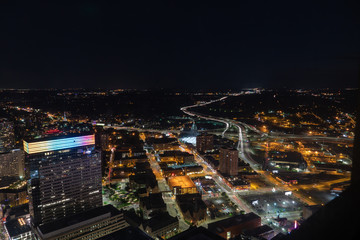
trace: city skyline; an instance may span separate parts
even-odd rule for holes
[[[352,188],[353,181],[352,168],[356,169],[356,158],[353,154],[356,141],[356,107],[354,103],[358,89],[318,90],[280,90],[255,88],[234,92],[211,92],[115,90],[55,89],[41,90],[1,90],[0,125],[1,152],[0,185],[0,199],[3,221],[0,225],[0,235],[12,239],[98,239],[128,235],[136,239],[169,238],[180,239],[194,231],[214,238],[251,237],[255,239],[292,238],[302,234],[327,236],[333,232],[322,233],[321,224],[306,231],[309,222],[315,221],[325,211],[330,214],[353,206],[348,204],[332,209],[333,204],[339,204]],[[351,225],[341,226],[352,235]],[[333,220],[329,217],[319,222]],[[336,233],[344,235],[341,230]]]
[[[245,0],[226,6],[195,2],[188,6],[172,1],[160,3],[82,1],[69,4],[50,1],[45,3],[2,1],[0,6],[0,240],[90,240],[135,239],[140,240],[169,239],[249,240],[358,239],[360,168],[359,96],[360,82],[360,1],[288,1]]]

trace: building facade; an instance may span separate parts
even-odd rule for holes
[[[170,188],[174,195],[191,194],[199,193],[198,192],[196,186],[189,176],[175,176],[177,177],[172,177],[168,179],[168,184]]]
[[[209,151],[207,150],[212,150],[214,147],[214,139],[213,135],[205,134],[204,134],[196,137],[196,145],[197,151],[202,152]]]
[[[47,240],[84,240],[97,239],[111,234],[125,228],[129,226],[129,225],[125,220],[122,212],[118,210],[111,205],[108,205],[96,208],[91,210],[83,212],[73,216],[65,218],[54,223],[46,224],[37,228],[37,232],[40,239]]]
[[[25,173],[24,172],[24,168],[25,168],[24,164],[24,160],[25,156],[23,151],[19,149],[14,149],[7,152],[0,153],[0,177],[9,176],[11,176],[23,178]]]
[[[167,213],[162,213],[142,223],[139,228],[155,239],[166,239],[173,236],[174,235],[179,231],[179,222],[177,218],[178,217],[173,217],[171,216]]]
[[[73,135],[69,136],[60,136],[49,138],[38,139],[30,141],[24,141],[26,173],[28,179],[29,207],[32,222],[35,227],[45,224],[89,210],[93,208],[102,206],[101,163],[101,156],[95,149],[95,142],[94,135]]]
[[[9,150],[13,149],[15,144],[14,131],[14,127],[12,122],[5,118],[1,118],[3,119],[0,119],[0,153],[9,151]]]
[[[232,176],[234,176],[238,175],[238,150],[237,150],[233,148],[221,148],[220,150],[220,154],[219,171],[224,174]]]

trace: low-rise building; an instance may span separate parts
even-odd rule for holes
[[[267,161],[267,166],[270,168],[274,168],[293,169],[306,170],[307,166],[307,164],[303,157],[301,153],[297,152],[283,152],[273,151],[275,152],[270,152]]]
[[[194,183],[188,176],[179,176],[175,177],[172,177],[168,179],[168,184],[170,188],[174,195],[189,194],[191,194],[198,193],[198,192]]]
[[[146,139],[146,143],[151,146],[152,146],[155,151],[162,151],[177,150],[179,149],[179,145],[177,139],[175,138],[161,137],[163,138],[148,138]]]
[[[114,159],[113,164],[114,167],[133,167],[138,163],[145,162],[149,161],[148,160],[146,155],[139,155],[141,156],[126,157],[122,158]]]
[[[139,203],[140,208],[143,212],[143,217],[146,218],[150,218],[150,217],[153,213],[164,212],[166,211],[166,205],[162,197],[162,193],[157,193],[153,194],[149,194],[149,196],[140,198],[140,205]]]
[[[203,227],[190,227],[190,228],[170,238],[169,240],[174,240],[193,239],[213,240],[223,240],[223,238],[215,234],[207,229]]]
[[[304,206],[303,209],[302,215],[303,219],[307,219],[316,212],[320,209],[321,209],[322,206],[320,205],[313,205],[311,206]]]
[[[130,188],[135,189],[145,188],[148,194],[147,195],[151,193],[158,193],[159,191],[158,183],[154,174],[151,170],[152,169],[149,169],[142,172],[135,173],[135,175],[133,175],[129,176],[129,182]]]
[[[269,226],[267,225],[263,225],[261,226],[251,230],[244,231],[243,238],[243,239],[247,240],[247,239],[251,240],[255,238],[258,239],[264,239],[268,240],[272,239],[275,235],[275,233],[273,229]]]
[[[164,151],[163,153],[159,155],[162,162],[171,162],[173,161],[179,164],[193,163],[194,161],[194,155],[186,152],[180,151]]]
[[[4,226],[8,239],[13,240],[25,240],[36,239],[35,235],[32,231],[30,221],[29,206],[28,204],[25,204],[11,208],[9,207],[4,210],[3,217],[3,221],[5,220]]]
[[[34,240],[36,239],[35,235],[32,231],[30,222],[30,218],[26,218],[21,217],[8,221],[4,224],[7,236],[9,240]]]
[[[8,188],[4,189],[0,189],[0,203],[11,206],[17,206],[28,203],[28,198],[27,189],[25,185],[24,187],[23,187],[19,189],[12,189]]]
[[[232,217],[212,223],[209,224],[208,227],[209,230],[224,238],[224,239],[228,239],[233,238],[241,234],[245,231],[249,230],[254,229],[261,226],[261,217],[252,212],[249,212],[251,213],[240,215],[236,215]]]
[[[200,194],[184,194],[180,195],[176,195],[176,201],[180,209],[184,219],[189,222],[189,223],[194,224],[205,221],[207,216],[207,208],[206,204],[202,201],[201,196]]]
[[[176,234],[179,230],[179,222],[177,218],[176,217],[172,217],[167,213],[161,213],[163,214],[159,214],[152,218],[143,222],[140,226],[139,228],[149,235],[154,238],[168,238]]]

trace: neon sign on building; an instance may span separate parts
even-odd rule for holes
[[[95,144],[95,139],[94,135],[84,135],[86,136],[70,137],[59,139],[49,140],[45,141],[31,142],[24,141],[23,143],[24,151],[29,154],[39,153],[44,152],[53,151],[72,148],[77,147],[91,145]]]

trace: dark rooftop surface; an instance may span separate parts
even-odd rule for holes
[[[242,215],[237,215],[230,218],[211,223],[208,225],[208,229],[214,229],[214,231],[218,227],[228,228],[235,225],[240,224],[244,222],[260,218],[259,216],[252,212]]]
[[[170,238],[168,239],[171,240],[185,240],[183,239],[190,240],[224,240],[223,238],[212,232],[203,227],[197,227],[199,228],[194,227],[193,228],[189,228],[189,229],[185,231]]]
[[[22,225],[20,224],[19,219],[14,219],[5,223],[6,228],[10,236],[10,237],[14,237],[20,234],[25,233],[31,231],[31,229],[30,225],[26,224]],[[24,218],[22,221],[26,222],[26,220]]]
[[[131,175],[129,178],[130,181],[133,181],[138,184],[146,184],[146,186],[149,186],[153,188],[158,185],[157,184],[156,178],[152,171],[151,170],[144,173],[136,173],[135,175]]]
[[[124,211],[124,218],[128,224],[130,224],[132,226],[137,228],[141,223],[143,219],[136,214],[134,208],[130,209],[132,210]]]
[[[29,206],[28,204],[25,204],[21,205],[6,209],[6,215],[8,216],[15,217],[15,218],[29,214]]]
[[[144,229],[148,226],[153,230],[151,231],[155,231],[171,224],[178,222],[178,219],[175,217],[170,216],[168,213],[161,213],[152,218],[148,220],[147,220],[143,223]]]
[[[220,150],[223,149],[225,150],[238,151],[236,148],[228,146],[222,146]]]
[[[305,161],[302,156],[302,154],[298,152],[293,152],[290,151],[286,152],[277,152],[269,154],[269,157],[274,158],[273,160],[278,161],[298,162],[305,162]]]
[[[255,237],[268,232],[273,231],[273,230],[270,226],[266,225],[261,225],[263,226],[260,226],[254,229],[245,231],[244,234],[244,235],[249,236],[255,236]]]
[[[175,138],[147,138],[146,141],[149,144],[164,144],[168,143],[177,142],[177,139]]]
[[[146,207],[148,210],[151,209],[166,208],[166,204],[165,204],[163,199],[162,197],[162,193],[156,193],[152,194],[148,194],[150,195],[147,197],[140,198],[140,204],[146,206]]]
[[[27,187],[25,184],[25,186],[21,188],[15,189],[10,188],[0,189],[0,193],[16,193],[25,192],[27,191]]]
[[[199,194],[181,194],[183,195],[178,195],[176,196],[176,200],[182,212],[186,212],[189,211],[192,217],[196,212],[197,212],[202,209],[206,209],[207,207],[205,203],[201,198],[201,195]]]
[[[19,177],[14,177],[16,176],[12,177],[6,176],[5,177],[1,177],[0,180],[0,188],[6,187],[10,185],[19,180]]]
[[[128,160],[141,159],[145,159],[148,157],[145,154],[143,155],[129,157],[125,156],[127,157],[122,157],[122,152],[115,152],[115,155],[114,160],[123,161]],[[127,152],[129,152],[128,150]]]
[[[175,151],[164,151],[164,153],[159,155],[161,156],[159,157],[175,156],[191,156],[192,154],[187,153],[189,152]]]
[[[152,238],[145,233],[139,229],[131,226],[125,228],[108,235],[97,239],[100,240],[151,240],[154,238]]]
[[[98,207],[88,211],[71,216],[40,226],[39,227],[43,235],[66,227],[85,221],[104,214],[109,213],[113,216],[120,214],[120,211],[115,208],[114,206],[110,205],[105,205],[107,206]]]

